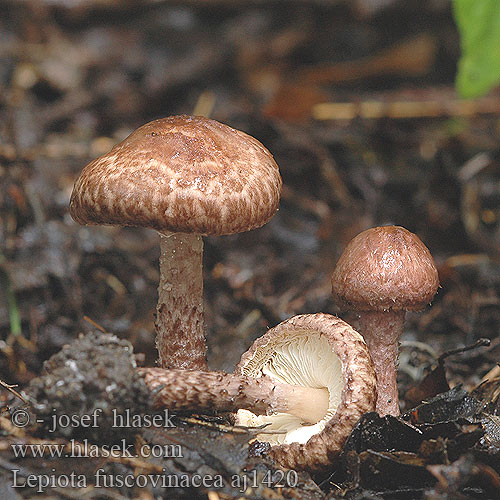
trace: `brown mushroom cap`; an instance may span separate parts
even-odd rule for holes
[[[402,227],[396,226],[383,226],[369,229],[359,234],[347,245],[332,274],[332,285],[335,304],[347,309],[362,310],[418,310],[424,308],[433,298],[439,286],[438,273],[433,258],[424,243],[414,234]]]
[[[269,151],[253,137],[211,119],[182,115],[155,120],[139,128],[106,154],[93,161],[84,168],[74,187],[70,203],[70,212],[74,220],[82,224],[95,224],[143,226],[162,231],[221,235],[241,232],[259,227],[267,222],[277,211],[282,183],[278,167]]]
[[[238,374],[254,377],[268,376],[280,382],[308,387],[325,388],[329,391],[329,407],[323,418],[317,423],[310,425],[292,415],[281,413],[258,417],[245,409],[238,411],[236,419],[237,424],[251,426],[267,425],[265,434],[258,435],[257,439],[270,442],[272,446],[269,453],[281,466],[289,468],[318,470],[330,465],[333,459],[338,456],[347,437],[362,414],[374,410],[376,398],[376,377],[368,349],[361,335],[345,322],[334,316],[322,313],[298,315],[281,323],[256,340],[249,350],[244,353],[236,370]]]

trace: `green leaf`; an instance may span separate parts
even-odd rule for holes
[[[461,50],[461,57],[458,63],[458,69],[455,86],[460,96],[466,98],[476,97],[485,94],[500,82],[500,0],[453,0],[454,17],[460,34]]]

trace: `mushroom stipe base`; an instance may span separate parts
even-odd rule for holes
[[[157,313],[155,325],[157,334],[156,343],[159,355],[159,366],[165,368],[193,369],[206,370],[207,366],[203,311],[203,282],[202,267],[203,245],[202,236],[194,233],[178,233],[164,234],[160,233],[160,279],[158,289],[158,296]]]

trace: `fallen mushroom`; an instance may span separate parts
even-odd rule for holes
[[[368,345],[377,376],[377,410],[380,415],[400,415],[397,382],[397,362],[400,337],[403,331],[405,313],[409,310],[421,310],[431,302],[439,286],[439,278],[433,258],[424,243],[414,234],[402,227],[396,226],[369,228],[350,241],[337,263],[331,277],[334,301],[341,309],[356,311],[359,317],[357,327]]]
[[[149,122],[139,128],[106,154],[93,161],[85,167],[76,181],[70,201],[70,212],[74,220],[81,224],[98,224],[151,227],[159,232],[161,245],[159,294],[156,323],[159,364],[163,367],[187,369],[206,369],[206,347],[203,316],[202,235],[221,235],[246,231],[262,226],[277,212],[282,183],[278,167],[269,151],[259,142],[251,136],[208,118],[187,116],[174,116]]]
[[[257,436],[259,440],[272,444],[269,453],[282,467],[313,470],[325,468],[339,454],[346,439],[362,414],[374,410],[376,399],[376,377],[367,347],[360,334],[344,321],[329,314],[317,313],[296,316],[281,323],[256,340],[247,352],[243,354],[236,371],[240,374],[255,377],[268,376],[282,383],[329,389],[329,406],[323,417],[312,425],[308,425],[301,419],[286,412],[268,415],[256,415],[253,411],[239,410],[236,416],[236,424],[259,427],[266,424],[266,432]]]
[[[270,414],[280,412],[289,413],[309,423],[315,423],[323,418],[329,408],[329,391],[325,388],[313,388],[281,383],[268,376],[255,377],[222,372],[153,368],[141,368],[138,373],[143,376],[146,384],[155,394],[156,405],[174,411],[182,411],[195,410],[200,412],[227,411],[235,411],[241,408],[249,409],[258,414]]]
[[[373,365],[362,336],[346,323],[338,318],[327,314],[319,313],[296,316],[281,323],[259,338],[242,357],[235,374],[144,368],[140,370],[148,386],[156,392],[156,402],[170,409],[189,409],[197,411],[233,411],[239,409],[236,415],[236,424],[251,427],[266,425],[265,432],[257,434],[257,439],[271,443],[270,455],[283,467],[314,470],[324,468],[338,455],[351,430],[364,412],[374,411],[376,399],[376,380]]]

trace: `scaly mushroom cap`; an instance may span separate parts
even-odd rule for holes
[[[376,399],[376,378],[367,347],[362,337],[348,324],[336,317],[322,313],[295,316],[279,324],[257,340],[243,356],[235,372],[240,374],[255,377],[266,375],[280,382],[307,387],[327,388],[329,392],[329,409],[321,420],[311,425],[292,415],[285,413],[258,416],[247,410],[238,410],[236,424],[248,426],[258,426],[269,423],[265,428],[266,433],[256,436],[261,441],[268,441],[272,446],[269,454],[283,467],[314,470],[324,468],[339,454],[346,439],[362,414],[374,410]]]
[[[278,167],[269,151],[253,137],[211,119],[184,115],[155,120],[140,127],[106,154],[93,161],[84,168],[74,187],[70,203],[70,214],[79,224],[97,224],[143,226],[162,231],[222,235],[254,229],[266,223],[277,212],[282,183]]]
[[[348,243],[331,276],[334,301],[339,307],[355,310],[376,310],[380,311],[393,310],[420,310],[431,302],[439,286],[438,273],[433,259],[428,249],[416,235],[402,227],[396,226],[383,226],[369,229],[359,234]]]

